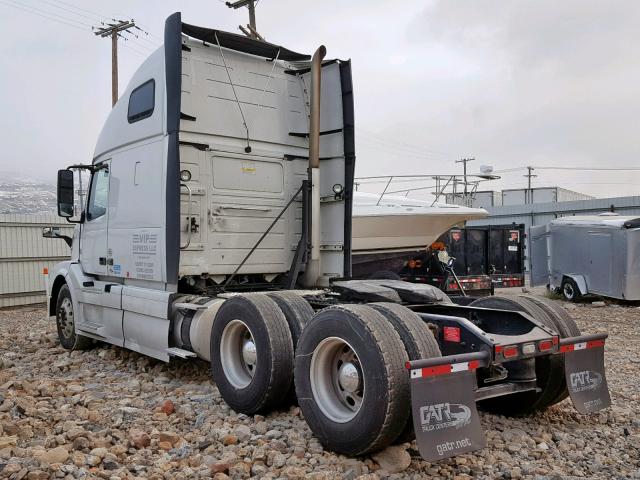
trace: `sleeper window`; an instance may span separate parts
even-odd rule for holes
[[[154,110],[155,96],[155,80],[149,80],[132,91],[130,95],[128,107],[128,122],[133,123],[149,117],[151,116]]]
[[[96,171],[93,175],[91,182],[89,202],[87,208],[87,220],[90,221],[100,217],[106,213],[108,202],[109,178],[109,173],[108,168],[103,168],[103,169]]]

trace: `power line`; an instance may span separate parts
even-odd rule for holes
[[[442,162],[450,158],[435,157],[428,152],[415,150],[399,146],[388,144],[381,140],[367,138],[360,136],[356,136],[356,142],[359,147],[371,148],[377,151],[384,150],[398,156],[403,155],[419,158],[423,160],[430,160],[436,162]]]
[[[149,48],[153,48],[153,50],[157,49],[160,45],[156,42],[146,38],[149,34],[145,30],[139,29],[136,24],[135,28],[141,32],[139,35],[131,31],[126,32],[136,39],[142,42],[147,42],[140,45]]]
[[[468,192],[467,170],[467,163],[471,161],[475,161],[475,158],[465,158],[455,161],[455,163],[463,163],[464,179],[464,193],[466,199]]]
[[[109,24],[103,28],[97,29],[94,34],[103,38],[111,37],[112,45],[112,105],[116,104],[118,97],[118,58],[117,56],[118,36],[122,37],[120,32],[124,32],[131,28],[135,27],[135,22],[132,20],[129,21],[123,20],[117,23]]]
[[[133,42],[129,42],[130,38],[118,33],[118,37],[122,39],[124,42],[122,45],[127,48],[134,52],[138,53],[140,55],[144,56],[145,58],[149,56],[151,52],[149,51],[151,50],[138,50],[138,47],[143,48],[147,48],[142,45],[138,44],[135,44],[135,48],[132,43]]]
[[[95,21],[95,17],[91,17],[86,15],[82,13],[77,12],[69,8],[66,8],[60,5],[58,5],[49,0],[40,0],[54,7],[59,9],[87,19],[91,21]]]
[[[9,3],[10,0],[0,0],[3,5],[12,7],[34,15],[35,15],[72,27],[82,30],[90,29],[90,26],[79,23],[74,23],[62,17],[39,10],[32,7],[21,4],[17,5],[13,3]]]
[[[527,168],[525,167],[515,167],[513,168],[498,170],[491,172],[497,174],[508,173],[525,170]]]
[[[152,47],[146,44],[140,43],[134,41],[138,38],[128,30],[123,32],[121,32],[132,36],[128,36],[120,35],[120,36],[125,42],[131,41],[133,45],[134,44],[139,48],[145,51],[147,55],[151,53],[156,50],[159,46]]]
[[[105,26],[110,20],[115,22],[119,21],[111,16],[102,14],[73,4],[62,0],[41,0],[54,7],[66,11],[70,13],[92,21],[92,22],[99,21],[102,26]],[[145,38],[146,36],[153,35],[136,25],[133,26],[144,35],[144,37],[137,34],[131,33],[137,40],[146,41],[153,47],[153,51],[159,47],[159,45]],[[140,48],[149,48],[147,45],[140,44]],[[70,8],[66,8],[60,5],[64,5]],[[77,21],[73,19],[68,19],[71,21]],[[13,2],[17,0],[9,0]]]
[[[241,8],[246,6],[248,10],[249,14],[249,24],[246,25],[246,29],[240,24],[239,29],[247,36],[254,39],[264,41],[264,38],[258,33],[256,25],[255,10],[258,0],[237,0],[234,2],[225,2],[227,7],[235,9]]]
[[[110,19],[111,17],[107,15],[103,15],[98,13],[94,11],[88,10],[86,9],[65,1],[61,0],[51,0],[57,3],[65,5],[72,8],[89,14],[93,16],[99,21],[105,21]]]
[[[552,170],[585,171],[640,171],[640,167],[584,167],[569,167],[547,166],[538,166],[534,167],[531,167],[537,170]]]
[[[77,19],[68,16],[64,16],[60,13],[54,12],[29,4],[21,2],[17,0],[7,0],[11,2],[18,5],[32,10],[39,13],[51,16],[60,20],[68,22],[82,27],[89,26],[89,23],[81,21]]]
[[[452,154],[437,150],[397,140],[394,140],[387,137],[384,137],[374,132],[369,131],[360,127],[356,127],[356,131],[357,131],[359,135],[362,134],[375,138],[386,143],[391,143],[413,149],[418,150],[422,152],[428,152],[439,155],[449,157],[453,157]]]
[[[147,35],[153,38],[162,43],[164,42],[163,38],[159,37],[151,32],[149,27],[144,24],[137,22],[137,23],[135,28],[143,32]],[[143,28],[138,28],[141,27]]]
[[[524,175],[527,179],[527,189],[525,193],[525,204],[533,203],[532,182],[532,178],[538,177],[537,176],[537,175],[532,173],[535,167],[527,166],[528,174]]]
[[[123,46],[128,49],[132,52],[135,53],[140,56],[146,58],[149,56],[148,53],[140,51],[129,45],[125,43]]]

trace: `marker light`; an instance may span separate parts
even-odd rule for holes
[[[503,357],[506,358],[512,358],[518,356],[518,350],[517,346],[505,346],[503,350]]]
[[[548,351],[552,349],[553,347],[553,341],[551,340],[544,340],[539,342],[538,347],[541,352]]]

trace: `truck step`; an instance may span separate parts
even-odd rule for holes
[[[197,356],[194,352],[193,352],[175,347],[167,348],[166,352],[171,356],[179,357],[184,359],[193,358]]]

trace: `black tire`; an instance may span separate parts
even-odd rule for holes
[[[267,411],[278,406],[284,401],[291,386],[293,374],[293,344],[290,331],[284,315],[272,299],[263,294],[236,295],[223,303],[216,314],[211,334],[211,366],[212,376],[225,402],[235,411],[249,415]],[[222,346],[223,338],[233,351],[234,343],[231,331],[235,328],[248,330],[255,348],[255,365],[241,381],[225,372],[222,356],[228,369],[235,357],[227,354],[221,356],[221,351],[228,351]]]
[[[310,304],[299,295],[291,292],[284,291],[268,293],[267,296],[275,302],[284,315],[290,330],[293,342],[294,350],[298,342],[301,333],[304,327],[311,319],[315,313]]]
[[[537,304],[547,312],[552,318],[556,326],[560,338],[564,338],[581,335],[581,331],[571,316],[567,313],[565,309],[551,300],[533,296],[522,296]],[[563,386],[554,399],[546,405],[549,406],[558,403],[568,397],[569,393],[566,384],[566,378]],[[564,354],[559,354],[558,357],[562,358],[563,368],[564,370]]]
[[[341,305],[326,308],[317,313],[304,330],[299,342],[295,362],[295,385],[300,408],[312,432],[327,449],[350,456],[362,455],[382,449],[391,444],[403,430],[410,414],[409,376],[404,366],[408,358],[399,335],[381,313],[366,305]],[[333,420],[318,403],[318,399],[327,398],[327,395],[315,397],[312,382],[317,386],[319,377],[312,368],[328,370],[331,377],[332,366],[319,361],[320,353],[331,341],[338,344],[338,352],[342,352],[341,342],[346,343],[347,350],[354,352],[358,363],[360,380],[357,385],[364,385],[360,407],[342,419]],[[329,385],[329,390],[337,395],[339,387]]]
[[[540,392],[534,391],[528,391],[484,400],[477,403],[481,408],[494,413],[513,416],[527,415],[547,407],[557,398],[566,387],[563,360],[557,355],[548,355],[535,358],[535,369],[537,382]],[[518,297],[507,297],[493,296],[479,299],[473,302],[471,306],[517,311],[526,313],[553,330],[558,331],[553,318],[548,313],[528,298]],[[508,362],[505,368],[509,368]]]
[[[582,295],[577,284],[573,279],[569,278],[564,278],[561,285],[561,292],[563,296],[567,301],[576,302],[581,299]]]
[[[65,284],[60,288],[56,302],[56,323],[58,335],[61,345],[68,350],[86,350],[92,348],[95,344],[94,340],[88,337],[76,333],[75,328],[75,318],[72,299],[69,287]]]
[[[288,291],[280,291],[267,294],[278,306],[284,315],[291,333],[294,350],[294,355],[299,338],[304,327],[311,319],[315,313],[310,304],[299,295]],[[285,399],[281,405],[295,405],[297,402],[294,382],[291,382],[290,388]]]
[[[381,271],[377,271],[370,275],[368,278],[374,280],[402,280],[402,278],[397,273],[387,270],[383,270]]]
[[[440,357],[441,353],[439,346],[432,332],[424,322],[416,313],[401,305],[392,303],[381,302],[368,304],[371,307],[383,314],[399,335],[404,347],[410,361],[421,359]],[[394,443],[403,443],[412,441],[415,437],[412,415],[410,415],[403,430]]]

